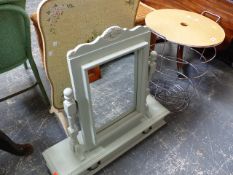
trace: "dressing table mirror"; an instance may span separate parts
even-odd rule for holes
[[[150,41],[150,30],[146,27],[139,26],[132,29],[124,29],[117,26],[113,26],[105,30],[103,34],[95,39],[93,42],[79,45],[67,53],[67,61],[72,84],[72,88],[66,88],[64,91],[64,109],[69,123],[68,132],[68,138],[60,142],[43,152],[47,165],[51,173],[56,173],[64,175],[78,175],[93,174],[108,164],[165,124],[164,117],[170,112],[156,101],[152,96],[148,94],[148,69]],[[94,82],[90,83],[88,77],[88,70],[99,65],[101,72],[101,78]]]

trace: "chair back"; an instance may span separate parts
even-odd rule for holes
[[[31,52],[30,37],[30,30],[29,19],[24,9],[20,6],[12,3],[13,4],[0,4],[0,59],[0,73],[2,73],[12,69],[16,67],[25,62],[27,58],[31,57],[30,50]]]
[[[138,8],[139,0],[88,0],[84,1],[80,0],[44,0],[39,7],[39,26],[42,33],[44,49],[44,60],[46,71],[52,87],[52,103],[55,108],[63,108],[63,90],[67,87],[71,87],[70,79],[66,59],[66,55],[68,50],[75,47],[78,44],[89,42],[95,39],[95,37],[99,35],[107,28],[114,25],[117,25],[121,27],[132,28],[134,25],[137,8]]]

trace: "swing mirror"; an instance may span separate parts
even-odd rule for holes
[[[130,29],[123,29],[116,26],[112,26],[104,31],[102,35],[96,38],[93,42],[80,45],[68,52],[67,59],[73,92],[74,92],[74,100],[70,100],[70,96],[66,96],[64,104],[69,123],[69,137],[60,142],[47,150],[43,154],[50,169],[54,172],[60,172],[67,175],[76,174],[81,175],[93,174],[101,168],[115,159],[165,124],[164,118],[169,112],[150,95],[148,95],[148,67],[150,32],[148,28],[140,26]],[[89,82],[89,73],[95,68],[100,68],[101,74],[100,79],[93,82]],[[78,116],[78,122],[74,121]]]
[[[138,26],[130,30],[114,26],[107,29],[104,33],[91,43],[79,45],[68,53],[68,62],[73,92],[78,105],[79,111],[78,117],[81,130],[80,142],[84,142],[86,151],[94,148],[99,144],[107,142],[122,135],[130,128],[137,126],[147,114],[146,99],[147,93],[146,89],[148,85],[147,77],[148,73],[148,65],[149,47],[150,31],[145,27]],[[100,68],[101,78],[93,82],[90,82],[88,73],[93,69],[98,67]]]

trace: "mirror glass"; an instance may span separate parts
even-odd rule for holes
[[[95,124],[95,127],[97,131],[105,128],[116,122],[131,112],[135,111],[136,105],[136,66],[136,61],[134,53],[129,54],[113,60],[104,64],[100,65],[101,74],[101,78],[98,80],[90,83],[90,92],[92,108],[93,112],[92,113]]]

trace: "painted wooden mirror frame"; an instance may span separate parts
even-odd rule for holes
[[[164,117],[170,112],[157,102],[152,96],[148,94],[148,67],[151,31],[146,27],[139,26],[129,30],[114,26],[107,29],[104,33],[91,43],[78,45],[76,48],[68,52],[67,59],[72,85],[72,89],[67,87],[64,92],[65,99],[64,108],[69,122],[68,133],[68,138],[46,150],[43,155],[49,168],[52,173],[56,172],[63,175],[71,175],[93,174],[118,157],[165,124]],[[135,59],[135,74],[136,86],[135,90],[136,96],[136,101],[135,110],[131,112],[110,126],[100,132],[96,132],[93,122],[92,109],[91,105],[90,90],[87,71],[91,68],[109,62],[129,53],[134,53]],[[75,122],[78,116],[79,124]],[[75,100],[79,106],[76,105]],[[73,88],[74,98],[72,90]]]

